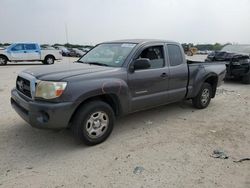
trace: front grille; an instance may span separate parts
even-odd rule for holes
[[[30,98],[32,97],[31,94],[31,92],[30,81],[26,79],[19,76],[18,75],[16,82],[16,86],[17,90],[24,94],[26,96]]]

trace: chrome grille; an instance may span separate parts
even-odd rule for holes
[[[32,98],[31,91],[31,85],[30,81],[22,77],[18,76],[16,82],[16,86],[17,90],[24,94],[26,96],[30,98]]]

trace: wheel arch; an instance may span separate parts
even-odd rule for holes
[[[47,54],[46,56],[45,54],[44,60],[46,60],[46,58],[51,57],[53,57],[55,61],[55,59],[56,59],[54,55],[52,54]]]
[[[214,98],[216,94],[216,90],[218,82],[218,76],[214,73],[210,73],[212,74],[207,75],[204,80],[203,83],[209,83],[211,85],[212,89],[212,98]]]
[[[84,105],[92,101],[102,101],[110,105],[110,106],[113,110],[116,117],[120,116],[122,113],[122,109],[120,101],[118,96],[112,93],[107,93],[109,94],[102,94],[94,96],[87,98],[79,103],[76,108],[72,114],[69,122],[69,126],[71,126],[71,124],[78,110]]]
[[[8,57],[6,55],[2,54],[0,54],[0,57],[3,57],[7,59],[7,61],[10,61]]]

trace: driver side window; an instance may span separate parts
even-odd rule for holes
[[[150,69],[153,69],[160,68],[164,67],[164,59],[163,50],[163,46],[153,46],[149,47],[143,50],[137,59],[144,58],[146,58],[150,60]]]
[[[23,44],[18,44],[14,46],[14,48],[13,46],[11,50],[14,51],[19,51],[24,50],[24,48]]]

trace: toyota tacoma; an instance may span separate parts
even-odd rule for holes
[[[38,67],[25,70],[18,75],[16,81],[16,86],[11,92],[11,103],[16,112],[33,127],[40,128],[58,129],[63,128],[71,128],[76,138],[88,145],[94,145],[102,142],[109,136],[112,131],[115,119],[118,117],[138,111],[187,99],[192,100],[194,106],[199,109],[206,108],[209,104],[211,99],[215,97],[217,87],[221,85],[225,76],[226,68],[224,64],[218,63],[210,63],[187,61],[182,47],[179,43],[161,40],[143,40],[135,39],[133,40],[124,40],[101,43],[88,52],[77,61],[73,63],[51,65],[49,70],[45,67]]]

